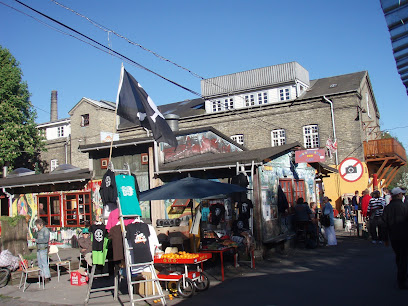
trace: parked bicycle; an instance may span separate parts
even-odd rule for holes
[[[11,271],[9,267],[0,267],[0,288],[1,288],[7,285],[10,279]]]

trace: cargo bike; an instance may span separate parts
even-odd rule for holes
[[[178,294],[183,297],[190,297],[194,295],[195,291],[203,291],[208,289],[210,285],[210,281],[207,275],[202,268],[203,263],[212,257],[212,254],[197,253],[199,254],[190,254],[193,256],[173,255],[165,254],[160,257],[156,256],[154,259],[154,264],[168,265],[168,273],[158,273],[157,276],[160,282],[166,282],[166,286],[169,291],[174,294]],[[177,266],[185,266],[181,268],[177,269]],[[194,266],[194,269],[190,269]]]

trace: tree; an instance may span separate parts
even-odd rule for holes
[[[37,169],[41,169],[40,153],[45,147],[45,140],[36,127],[36,113],[29,99],[30,95],[26,82],[22,82],[22,72],[17,61],[7,49],[0,46],[0,167],[7,166],[11,168],[26,167],[32,170]]]

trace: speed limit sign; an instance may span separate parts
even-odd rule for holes
[[[354,182],[358,180],[362,177],[363,171],[363,166],[360,160],[356,159],[358,158],[349,157],[349,158],[344,159],[341,163],[339,167],[339,172],[342,179],[348,182]]]

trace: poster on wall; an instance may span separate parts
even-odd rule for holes
[[[271,208],[269,203],[267,199],[267,192],[266,190],[262,190],[262,211],[263,217],[265,221],[270,221],[271,219]]]

